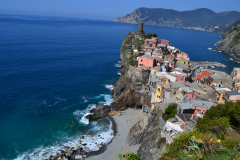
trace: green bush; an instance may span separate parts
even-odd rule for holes
[[[223,146],[228,149],[233,151],[234,150],[235,150],[240,143],[240,141],[232,138],[228,138],[223,142]]]
[[[157,141],[157,146],[160,146],[166,144],[166,138],[164,137],[160,137]]]
[[[127,160],[141,160],[141,158],[133,153],[129,154],[124,158]]]

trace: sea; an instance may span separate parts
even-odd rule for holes
[[[129,32],[137,31],[138,25],[134,24],[114,23],[116,22],[55,17],[12,16],[2,15],[0,17],[0,131],[0,160],[23,160],[21,159],[39,160],[49,155],[53,155],[60,149],[64,149],[64,146],[71,146],[75,147],[78,143],[79,138],[83,135],[86,138],[82,140],[89,147],[90,151],[95,151],[99,150],[95,143],[105,145],[109,143],[113,137],[113,132],[111,129],[111,123],[107,118],[90,123],[86,118],[90,109],[95,107],[98,104],[110,104],[113,100],[111,96],[111,92],[113,88],[111,84],[117,81],[120,75],[119,71],[120,49],[124,38]],[[219,68],[214,68],[231,74],[233,67],[240,67],[240,64],[232,61],[233,56],[216,51],[212,51],[211,48],[215,48],[214,44],[221,39],[221,35],[204,31],[176,28],[143,25],[145,33],[156,33],[160,39],[165,39],[171,41],[172,45],[187,53],[192,61],[217,61],[229,66],[225,69]],[[96,136],[90,138],[87,134],[92,131]]]

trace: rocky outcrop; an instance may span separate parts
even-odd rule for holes
[[[223,38],[218,42],[215,44],[218,46],[217,49],[218,50],[228,54],[233,54],[235,56],[234,61],[240,61],[240,21],[237,22],[225,32],[222,35]]]
[[[113,22],[130,23],[137,24],[141,22],[145,22],[143,23],[147,25],[152,25],[172,27],[184,28],[203,29],[212,32],[219,32],[225,29],[229,24],[233,24],[235,22],[240,19],[240,12],[232,11],[217,13],[211,10],[204,8],[188,11],[184,11],[182,12],[170,9],[156,8],[143,8],[143,7],[135,10],[131,13],[121,17],[117,17]]]

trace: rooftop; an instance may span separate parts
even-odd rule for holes
[[[144,55],[139,57],[140,58],[144,58],[144,57],[154,60],[154,58],[148,55]]]
[[[226,91],[226,93],[225,91],[226,95],[230,96],[235,95],[240,95],[240,93],[236,91]]]

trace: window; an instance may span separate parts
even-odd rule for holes
[[[141,59],[141,62],[143,62],[143,59]]]
[[[181,78],[181,82],[183,79],[184,78]]]
[[[158,92],[160,92],[160,88],[158,88]]]

